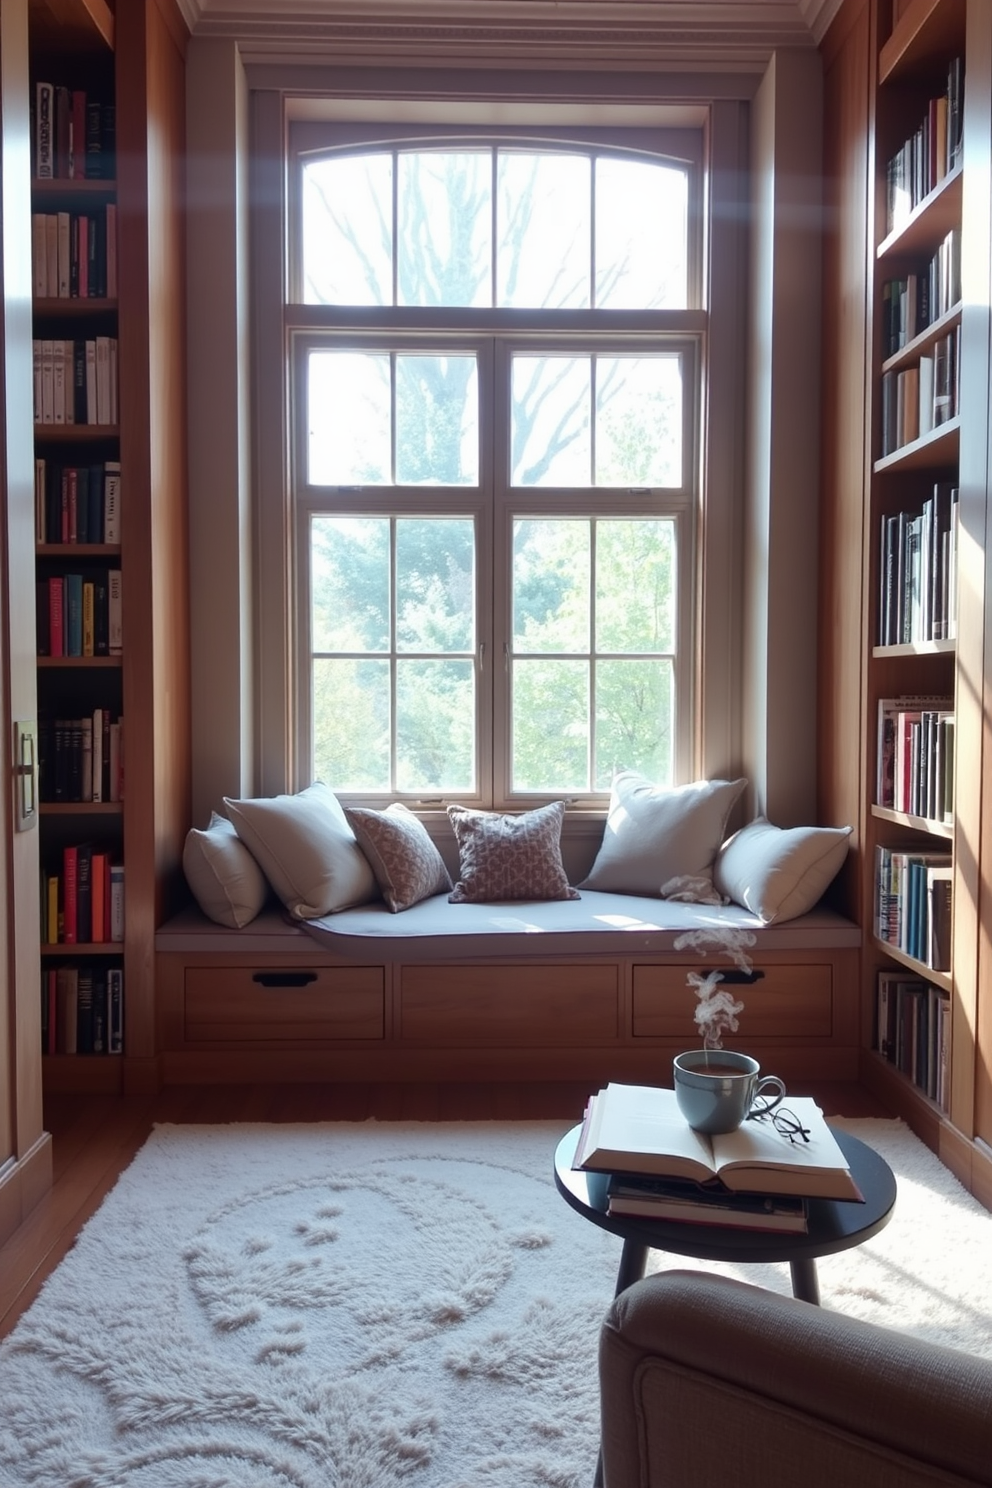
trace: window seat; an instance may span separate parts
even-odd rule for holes
[[[855,1080],[858,1066],[858,927],[825,907],[771,927],[736,905],[716,907],[585,891],[578,901],[451,905],[443,894],[396,915],[373,903],[302,926],[268,909],[242,930],[222,929],[191,907],[162,926],[156,936],[159,1035],[164,1083],[301,1080],[582,1080],[592,1087],[609,1080],[666,1081],[673,1054],[698,1042],[690,974],[720,968],[743,1003],[738,1033],[725,1039],[729,1047],[745,1048],[786,1080]],[[727,928],[752,931],[752,973],[743,983],[728,957],[710,946],[704,953],[674,944],[683,932]]]

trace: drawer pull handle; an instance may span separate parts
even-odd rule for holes
[[[317,980],[317,972],[312,971],[283,971],[257,972],[253,974],[252,980],[262,986],[268,988],[288,988],[303,987]]]
[[[720,968],[709,968],[698,974],[705,978],[718,972],[723,983],[738,985],[751,985],[764,978],[765,972],[760,969],[745,971],[741,969],[731,970],[724,970]]]

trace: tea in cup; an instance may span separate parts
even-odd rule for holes
[[[691,1128],[701,1133],[713,1135],[732,1132],[739,1127],[759,1101],[762,1112],[771,1110],[786,1094],[785,1084],[779,1077],[772,1075],[761,1076],[759,1062],[746,1054],[720,1049],[698,1049],[679,1054],[674,1061],[674,1087],[679,1108]]]

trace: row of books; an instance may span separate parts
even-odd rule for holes
[[[39,797],[42,802],[61,803],[93,803],[122,801],[124,792],[123,719],[114,717],[109,709],[101,707],[81,718],[50,718],[43,715],[39,721]]]
[[[879,844],[876,848],[875,911],[878,938],[935,971],[949,972],[953,866],[951,854],[891,848]]]
[[[876,805],[947,825],[954,821],[954,757],[955,725],[952,699],[929,695],[904,695],[878,700]]]
[[[39,79],[34,86],[31,107],[32,158],[35,177],[40,180],[61,179],[113,179],[115,171],[116,116],[114,103],[107,98],[82,89],[72,89]]]
[[[923,980],[895,971],[878,972],[876,992],[876,1050],[944,1109],[948,1109],[948,1090],[947,1086],[950,1024],[950,1001],[946,992]]]
[[[62,965],[45,969],[42,986],[42,1052],[48,1054],[75,1054],[118,1055],[123,1052],[124,975],[122,966],[88,964]]]
[[[118,423],[118,338],[104,335],[84,340],[35,338],[33,342],[34,423],[44,425],[83,425],[112,427]]]
[[[882,416],[882,436],[881,453],[883,458],[927,435],[958,415],[960,403],[960,325],[953,328],[913,365],[883,373],[881,380]]]
[[[107,944],[123,942],[124,936],[124,867],[114,849],[96,849],[90,842],[68,844],[63,848],[58,872],[45,870],[42,876],[42,939],[44,944]]]
[[[956,636],[959,511],[959,488],[946,482],[937,482],[919,510],[885,514],[881,520],[878,644],[891,645],[952,639]]]
[[[89,657],[121,655],[123,650],[121,569],[114,568],[87,573],[77,572],[55,575],[37,580],[37,644],[39,656],[62,657]]]
[[[108,203],[100,208],[84,212],[63,211],[32,214],[32,254],[33,292],[36,299],[108,298],[116,299],[118,292],[117,263],[117,203]]]
[[[35,501],[36,539],[39,544],[119,544],[121,540],[121,465],[117,460],[99,462],[89,465],[61,465],[42,456],[35,459]]]
[[[963,139],[963,98],[964,76],[963,58],[953,58],[948,67],[946,91],[930,100],[919,124],[887,164],[886,181],[887,233],[898,231],[903,227],[914,209],[961,160]]]
[[[961,236],[959,227],[949,232],[924,272],[888,281],[882,287],[882,358],[893,356],[930,325],[957,305],[961,299]]]

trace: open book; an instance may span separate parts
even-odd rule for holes
[[[845,1158],[816,1103],[809,1097],[788,1097],[785,1106],[809,1133],[809,1142],[793,1141],[778,1131],[769,1119],[748,1121],[730,1134],[706,1136],[692,1130],[678,1108],[675,1091],[667,1088],[611,1084],[590,1098],[572,1165],[576,1169],[683,1177],[702,1183],[720,1183],[730,1191],[819,1197],[863,1201],[863,1197],[852,1177]]]

